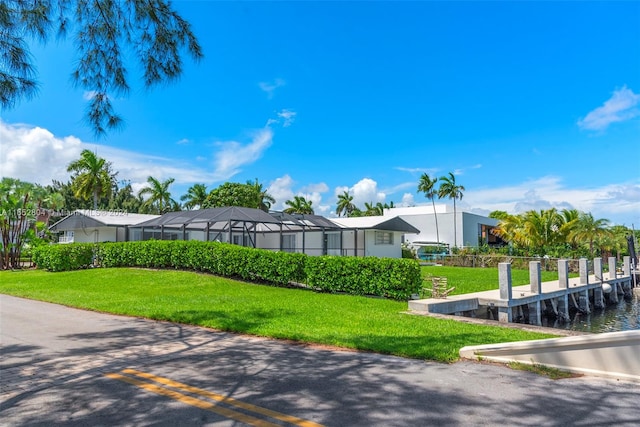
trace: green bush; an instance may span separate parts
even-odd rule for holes
[[[422,285],[419,263],[414,260],[367,257],[361,258],[347,257],[323,256],[321,257],[308,257],[305,264],[306,282],[311,287],[330,292],[345,292],[350,294],[382,296],[399,300],[408,299],[413,294],[417,293]]]
[[[38,268],[42,268],[51,271],[63,271],[76,270],[91,267],[94,263],[94,256],[96,248],[94,244],[86,243],[78,243],[74,244],[55,244],[38,246],[33,248],[33,261]]]
[[[314,257],[303,254],[257,249],[216,242],[184,241],[152,241],[86,244],[51,245],[35,250],[34,259],[38,267],[53,271],[72,270],[91,266],[95,255],[96,264],[102,267],[133,267],[186,269],[210,273],[221,276],[282,286],[286,286],[292,283],[305,283],[313,288],[327,292],[343,292],[359,295],[375,295],[398,299],[407,299],[421,288],[420,268],[415,260],[367,257],[363,258],[326,256]]]

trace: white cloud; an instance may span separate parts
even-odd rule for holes
[[[323,193],[329,192],[329,187],[324,183],[313,183],[302,187],[294,191],[295,181],[288,175],[284,175],[271,182],[267,190],[269,194],[275,198],[276,202],[271,208],[275,210],[281,210],[286,209],[285,201],[294,199],[294,196],[301,196],[311,201],[313,209],[316,214],[324,215],[329,213],[331,209],[330,205],[322,203]]]
[[[400,171],[407,172],[413,174],[419,174],[426,173],[430,175],[436,174],[438,170],[439,169],[433,168],[418,168],[398,167],[393,168]]]
[[[323,183],[311,184],[310,184],[301,188],[300,192],[311,192],[324,193],[330,190],[326,183],[321,182]]]
[[[40,183],[45,185],[50,184],[52,179],[63,181],[68,180],[69,174],[66,170],[68,164],[79,157],[80,153],[86,146],[77,138],[72,136],[57,138],[49,131],[43,128],[17,124],[8,124],[0,121],[0,139],[2,143],[0,147],[0,170],[3,177],[11,177],[30,182]]]
[[[176,144],[181,145],[185,145],[190,143],[190,140],[186,138],[183,138],[176,142]]]
[[[378,189],[377,182],[369,178],[364,178],[349,189],[349,193],[353,196],[353,202],[359,209],[364,209],[365,203],[373,203],[374,205],[378,202],[385,202],[386,194]]]
[[[401,191],[409,189],[416,189],[417,187],[417,183],[412,181],[410,182],[401,183],[389,188],[382,189],[381,192],[385,194],[385,195],[389,195],[394,194]]]
[[[213,181],[214,175],[210,172],[185,164],[181,164],[174,159],[152,156],[102,145],[86,143],[73,136],[57,137],[46,129],[18,124],[8,124],[0,121],[0,139],[2,143],[0,151],[0,170],[3,176],[17,178],[25,181],[49,185],[53,179],[65,182],[71,177],[66,170],[68,164],[79,157],[82,150],[87,149],[94,151],[112,163],[114,171],[118,171],[117,178],[131,181],[134,190],[141,188],[150,175],[160,179],[175,178],[176,184],[209,181]]]
[[[272,207],[272,209],[277,210],[283,210],[285,207],[284,203],[288,200],[292,199],[295,193],[292,189],[294,182],[292,178],[288,175],[285,175],[274,180],[269,186],[267,192],[277,201]]]
[[[266,123],[265,127],[269,127],[274,124],[282,123],[282,127],[289,127],[294,121],[297,114],[295,111],[287,109],[283,109],[275,115],[279,118],[269,118]]]
[[[267,93],[269,99],[273,98],[276,89],[285,85],[286,83],[283,79],[279,78],[277,78],[273,81],[269,82],[259,82],[259,85],[260,89]]]
[[[277,113],[277,116],[283,120],[283,127],[289,127],[293,122],[297,113],[291,110],[285,109],[284,109]]]
[[[640,182],[635,182],[620,184],[610,184],[600,187],[578,188],[568,188],[559,177],[547,176],[513,185],[494,188],[466,191],[462,201],[457,205],[466,209],[473,207],[473,211],[482,212],[490,212],[496,210],[501,210],[513,213],[519,213],[533,209],[537,210],[555,207],[559,209],[573,208],[586,212],[590,212],[596,217],[609,219],[616,224],[635,219],[640,220]]]
[[[400,206],[404,207],[408,207],[415,206],[415,204],[414,195],[410,193],[404,193],[400,205]]]
[[[270,128],[266,127],[255,132],[254,133],[250,142],[244,145],[236,141],[219,142],[217,145],[221,147],[214,155],[214,164],[215,168],[214,177],[214,181],[219,181],[226,180],[230,178],[241,171],[242,166],[253,163],[261,157],[266,149],[272,144],[273,133]]]
[[[602,131],[606,129],[610,124],[629,120],[640,115],[640,111],[637,107],[640,102],[640,95],[636,94],[625,86],[621,87],[623,88],[614,91],[612,95],[602,106],[598,107],[587,114],[584,118],[580,119],[577,123],[580,128],[588,130]]]

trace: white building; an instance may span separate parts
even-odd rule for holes
[[[467,212],[458,209],[454,216],[453,207],[445,204],[435,204],[435,211],[432,205],[424,205],[412,207],[402,207],[387,209],[383,212],[385,218],[399,217],[419,230],[418,234],[405,235],[404,241],[408,243],[417,242],[427,242],[438,243],[442,243],[452,247],[476,247],[483,244],[494,245],[502,244],[501,240],[490,231],[498,225],[498,220]],[[438,227],[438,233],[436,233],[436,219]]]
[[[121,242],[129,240],[128,231],[129,226],[135,225],[158,217],[158,215],[133,214],[120,211],[86,210],[76,210],[69,215],[52,225],[49,229],[59,233],[58,243],[75,243]]]

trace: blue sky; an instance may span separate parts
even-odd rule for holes
[[[441,177],[451,171],[466,189],[458,207],[485,215],[496,209],[517,213],[531,209],[576,208],[620,224],[640,228],[640,2],[247,2],[177,1],[173,5],[192,25],[206,56],[199,64],[186,59],[183,77],[176,83],[145,91],[134,63],[130,67],[131,94],[113,100],[118,112],[125,117],[126,127],[97,140],[83,119],[88,93],[71,85],[70,75],[76,56],[71,43],[32,44],[41,86],[38,97],[0,114],[0,174],[47,184],[53,179],[67,180],[66,165],[88,147],[112,162],[121,179],[130,180],[139,190],[148,176],[177,179],[171,189],[177,200],[192,183],[201,182],[213,188],[226,181],[241,182],[258,178],[277,200],[276,209],[298,194],[311,198],[317,214],[332,216],[337,195],[348,189],[358,204],[393,201],[397,206],[429,203],[415,188],[422,172]]]

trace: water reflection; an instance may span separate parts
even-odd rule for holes
[[[636,330],[640,329],[640,293],[637,289],[630,299],[626,301],[623,298],[619,303],[610,305],[603,309],[594,310],[591,314],[584,314],[576,313],[572,318],[571,322],[563,324],[551,320],[547,322],[543,321],[543,325],[556,328],[572,330],[595,333],[620,331],[629,330]]]

